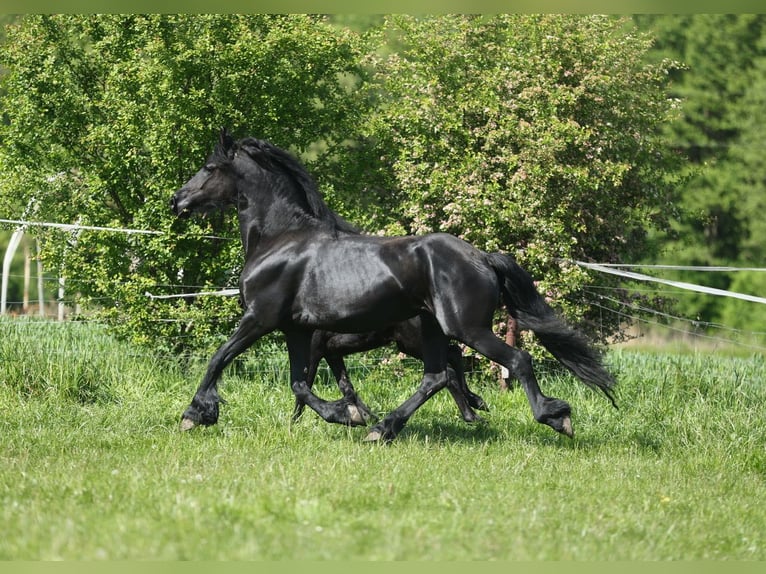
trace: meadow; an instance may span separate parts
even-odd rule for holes
[[[275,560],[766,560],[766,385],[766,364],[762,356],[611,350],[606,359],[619,380],[617,411],[602,397],[544,361],[537,366],[543,391],[572,403],[575,438],[570,440],[535,422],[522,391],[501,391],[493,379],[471,376],[468,383],[491,405],[481,424],[464,424],[447,393],[440,393],[416,413],[400,436],[389,445],[364,443],[365,429],[328,425],[308,410],[295,425],[290,420],[293,401],[288,383],[286,354],[277,347],[251,352],[225,373],[220,389],[226,401],[218,426],[180,433],[178,422],[204,371],[206,359],[184,363],[115,341],[101,326],[85,323],[49,323],[18,320],[0,320],[0,560]],[[418,362],[370,353],[351,360],[353,378],[367,404],[383,415],[412,393],[419,379]],[[330,380],[317,382],[319,394],[334,398],[338,393]]]

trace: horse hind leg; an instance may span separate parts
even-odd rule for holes
[[[511,375],[516,377],[525,391],[534,417],[537,422],[548,425],[558,432],[571,438],[574,434],[571,421],[571,407],[567,402],[560,399],[545,396],[541,391],[532,368],[532,358],[526,351],[509,346],[502,341],[489,330],[483,331],[463,339],[463,341],[491,360],[507,368]]]
[[[396,438],[414,412],[436,393],[447,385],[447,372],[438,373],[426,373],[417,391],[408,399],[373,427],[364,440],[371,442],[383,441],[388,442]]]
[[[422,319],[422,325],[424,376],[419,387],[414,394],[377,424],[373,426],[365,440],[370,441],[391,441],[396,437],[417,409],[421,406],[437,392],[448,385],[447,359],[446,355],[448,344],[448,340],[438,324],[432,316],[423,314]]]
[[[451,368],[449,375],[447,387],[463,419],[467,422],[473,422],[482,420],[472,409],[488,410],[487,405],[481,397],[470,391],[465,380],[462,352],[456,344],[448,345],[447,352],[448,363]],[[421,331],[421,317],[417,317],[397,324],[393,332],[393,337],[399,351],[415,358],[423,360],[423,345]]]

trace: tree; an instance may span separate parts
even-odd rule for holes
[[[765,116],[763,112],[766,75],[766,16],[758,14],[696,14],[682,17],[670,16],[636,16],[640,28],[651,31],[656,40],[652,53],[675,58],[684,64],[674,72],[671,94],[683,100],[680,121],[666,125],[669,144],[683,152],[689,161],[689,176],[679,188],[680,217],[673,222],[673,231],[665,242],[664,260],[673,264],[761,266],[763,262],[764,219],[761,214],[766,200],[766,166],[762,154]],[[688,295],[678,303],[680,313],[709,322],[725,321],[730,326],[753,325],[755,315],[766,322],[766,313],[757,304],[724,300],[704,295]],[[746,276],[687,272],[677,276],[682,280],[732,290],[753,287],[759,283]],[[750,317],[726,310],[732,306],[740,311],[746,306],[750,306]],[[743,321],[729,322],[741,316]]]
[[[66,278],[68,292],[77,293],[122,333],[140,342],[175,350],[189,346],[211,345],[221,333],[228,332],[238,316],[236,299],[212,298],[159,303],[147,300],[144,291],[165,292],[174,284],[187,291],[235,285],[242,252],[231,216],[177,223],[168,210],[168,197],[203,162],[221,125],[231,126],[239,135],[257,135],[300,153],[312,150],[314,170],[320,178],[333,159],[312,147],[321,141],[326,147],[345,137],[358,113],[349,95],[359,74],[360,38],[317,17],[294,15],[57,15],[27,16],[10,29],[2,57],[7,70],[4,80],[0,204],[4,213],[20,213],[31,202],[34,217],[47,221],[160,231],[162,235],[132,235],[86,231],[68,234],[51,230],[44,233],[44,258]]]
[[[180,223],[171,218],[166,204],[171,193],[203,162],[218,125],[233,126],[237,135],[257,135],[295,152],[307,161],[330,205],[372,233],[450,231],[484,249],[513,251],[571,318],[594,320],[582,290],[593,280],[570,259],[615,261],[654,249],[646,230],[664,227],[672,210],[674,157],[664,148],[657,132],[673,111],[674,102],[665,96],[670,63],[642,64],[650,39],[630,30],[625,21],[607,17],[506,15],[496,16],[391,17],[362,35],[320,17],[263,15],[40,15],[28,16],[10,30],[3,56],[6,69],[0,156],[0,208],[14,214],[31,205],[37,219],[161,231],[162,235],[46,232],[45,257],[64,274],[69,292],[78,292],[123,334],[143,343],[170,350],[213,345],[228,333],[239,314],[235,300],[203,297],[174,302],[147,300],[144,291],[161,292],[174,284],[190,291],[234,285],[241,266],[241,248],[231,214]],[[604,337],[616,332],[616,321],[594,322]]]
[[[740,199],[739,211],[742,215],[742,232],[738,239],[736,261],[741,265],[763,267],[766,260],[766,219],[763,215],[766,211],[766,159],[763,152],[766,147],[766,130],[764,114],[766,107],[766,27],[754,47],[759,55],[752,60],[751,76],[735,114],[733,122],[739,134],[737,139],[732,144],[728,154],[732,165],[734,194]],[[724,325],[753,334],[759,334],[761,343],[766,330],[766,306],[729,298],[720,305],[716,315]],[[738,272],[733,278],[729,287],[732,291],[759,295],[766,293],[766,272]]]
[[[385,168],[358,174],[384,207],[373,214],[369,224],[387,233],[420,233],[438,231],[453,233],[485,250],[510,250],[540,280],[540,284],[573,319],[589,318],[600,335],[614,334],[620,317],[605,319],[583,299],[583,288],[595,280],[570,261],[576,259],[604,262],[630,261],[657,249],[649,240],[648,229],[665,227],[673,210],[673,179],[679,159],[664,146],[658,132],[674,113],[675,103],[665,95],[670,62],[642,63],[651,39],[627,29],[625,21],[607,17],[504,15],[500,16],[388,17],[380,42],[396,41],[400,48],[382,57],[376,52],[367,60],[376,77],[368,86],[377,103],[363,134]]]

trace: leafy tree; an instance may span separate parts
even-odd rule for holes
[[[761,346],[766,336],[766,314],[762,309],[765,305],[733,298],[727,298],[720,305],[719,318],[722,325],[740,332],[736,333],[728,333],[726,337],[745,343],[754,343]],[[740,271],[735,273],[730,288],[733,292],[751,294],[762,297],[766,291],[766,273],[760,272]]]
[[[389,233],[420,233],[438,231],[453,233],[486,250],[509,250],[541,281],[541,285],[573,318],[583,318],[589,310],[581,289],[593,281],[584,270],[566,261],[576,259],[606,262],[632,260],[657,249],[648,239],[647,229],[665,227],[673,210],[674,190],[672,180],[679,158],[667,151],[657,133],[673,114],[674,102],[665,95],[670,62],[642,63],[651,39],[626,29],[627,22],[607,17],[506,15],[491,17],[451,16],[424,19],[402,16],[388,18],[380,36],[381,44],[396,41],[401,48],[381,57],[378,50],[368,61],[376,80],[368,86],[377,103],[363,134],[385,169],[358,174],[384,208],[372,213],[368,225]],[[589,317],[601,334],[610,335],[616,331],[616,320],[601,318],[597,310]]]
[[[235,284],[242,251],[231,216],[177,223],[167,209],[171,193],[199,167],[214,142],[218,126],[229,125],[241,135],[258,135],[299,153],[312,149],[315,171],[321,176],[333,158],[311,148],[317,142],[332,143],[344,138],[357,113],[349,94],[354,85],[346,78],[359,76],[360,38],[317,17],[294,15],[34,15],[11,27],[1,56],[8,71],[4,78],[0,203],[3,213],[19,213],[30,204],[33,216],[42,220],[161,231],[163,235],[129,235],[88,231],[66,234],[54,230],[44,233],[44,256],[66,279],[68,291],[101,308],[103,317],[113,319],[116,329],[144,343],[171,348],[210,344],[221,333],[227,333],[238,316],[235,298],[205,298],[172,302],[151,302],[143,294],[148,290],[161,293],[178,284],[188,291]]]
[[[743,224],[744,229],[738,249],[737,260],[761,265],[766,259],[766,177],[766,119],[766,37],[766,18],[764,18],[764,26],[756,43],[758,54],[752,61],[752,67],[748,82],[739,106],[735,112],[733,122],[738,134],[737,140],[732,145],[729,153],[736,175],[735,187],[738,197],[742,198],[741,212],[746,215]]]
[[[641,29],[651,30],[657,41],[652,52],[680,60],[684,65],[674,72],[671,93],[683,101],[681,120],[666,126],[670,144],[684,153],[689,159],[689,176],[680,190],[680,214],[666,243],[665,258],[674,264],[762,266],[763,261],[764,221],[762,210],[766,201],[766,165],[763,160],[764,92],[766,77],[766,16],[757,14],[697,14],[684,16],[636,16]],[[678,303],[681,314],[712,322],[722,321],[725,314],[727,324],[735,326],[743,322],[729,323],[739,315],[725,310],[732,305],[741,311],[744,305],[766,322],[766,311],[756,304],[723,300],[705,295],[687,295]],[[682,280],[733,290],[756,286],[757,282],[747,276],[688,272],[679,275]]]
[[[6,69],[0,156],[0,209],[13,214],[29,207],[38,219],[162,231],[162,235],[122,235],[91,231],[46,233],[45,257],[60,267],[70,292],[79,292],[124,334],[144,343],[174,350],[212,344],[228,333],[239,314],[234,299],[201,298],[172,302],[149,301],[143,293],[181,284],[191,291],[234,284],[241,265],[241,249],[231,215],[178,223],[168,214],[168,197],[200,164],[211,145],[216,125],[233,125],[239,135],[258,135],[303,156],[331,205],[373,233],[449,231],[485,249],[513,251],[571,317],[592,319],[581,291],[593,279],[566,259],[615,261],[654,249],[646,230],[665,226],[672,209],[675,157],[665,150],[657,133],[674,109],[665,94],[670,63],[642,64],[650,39],[627,29],[624,21],[606,17],[506,15],[498,16],[391,17],[362,35],[320,17],[261,15],[132,15],[128,16],[36,15],[11,28],[2,56]],[[596,321],[605,336],[615,332],[616,321]]]
[[[766,108],[766,27],[755,45],[759,55],[753,59],[751,77],[735,114],[733,122],[738,132],[737,140],[732,143],[728,156],[732,168],[734,192],[741,202],[739,209],[742,216],[742,232],[738,240],[736,260],[740,265],[764,267],[766,259],[766,161],[763,151],[766,147],[766,130],[764,112]],[[721,322],[727,326],[761,336],[760,343],[766,333],[766,306],[728,298],[719,307]],[[738,272],[733,278],[729,288],[733,291],[763,296],[766,291],[766,272]]]

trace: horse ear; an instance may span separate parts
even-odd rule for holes
[[[221,127],[219,138],[219,145],[221,149],[225,152],[231,149],[234,145],[234,140],[229,133],[226,127]]]

